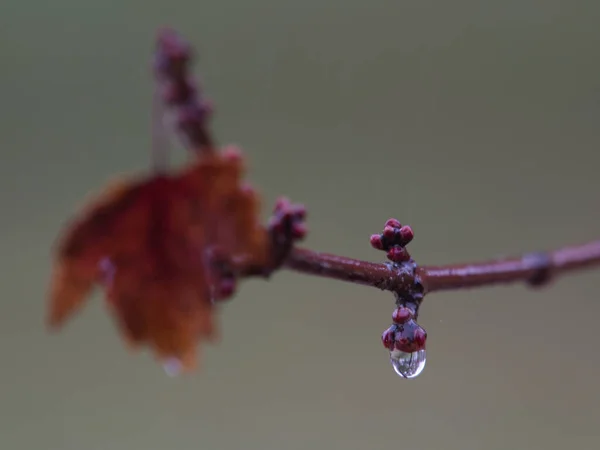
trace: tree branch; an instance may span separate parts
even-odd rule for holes
[[[254,262],[253,255],[245,255],[232,262],[234,271],[240,276],[269,275],[281,266],[299,272],[367,285],[395,292],[398,296],[423,295],[430,292],[524,281],[534,286],[546,285],[554,276],[573,270],[600,264],[600,240],[551,252],[530,253],[520,257],[478,263],[441,266],[417,266],[405,248],[414,237],[411,228],[391,219],[386,222],[383,233],[371,236],[371,245],[375,248],[387,252],[388,263],[373,263],[294,247],[294,243],[303,238],[307,231],[304,222],[306,213],[303,206],[291,204],[287,199],[280,199],[277,204],[268,227],[271,238],[271,257],[267,267],[259,267]],[[159,32],[155,60],[155,75],[164,101],[176,114],[178,127],[193,151],[215,152],[214,143],[207,124],[212,108],[201,89],[196,87],[189,73],[189,67],[192,56],[191,47],[172,30],[166,29]]]
[[[442,266],[418,266],[415,271],[415,276],[423,287],[425,293],[437,291],[479,287],[502,283],[506,284],[524,281],[534,286],[540,286],[547,283],[557,276],[573,270],[588,268],[600,264],[600,240],[576,246],[567,247],[550,252],[531,253],[518,257],[466,264],[457,264]],[[294,248],[284,263],[284,268],[302,273],[330,278],[374,287],[395,292],[408,290],[415,281],[410,272],[392,263],[375,263],[299,248]]]
[[[375,263],[363,261],[346,257],[323,253],[301,248],[293,248],[283,265],[284,268],[298,272],[349,282],[376,287],[382,290],[395,291],[403,291],[408,289],[414,282],[413,276],[401,266],[399,267],[391,263]]]
[[[213,291],[219,293],[213,299],[229,298],[233,293],[237,277],[269,276],[279,268],[373,287],[393,292],[397,309],[392,314],[392,325],[381,335],[382,343],[390,353],[390,360],[396,372],[404,378],[415,378],[424,368],[427,333],[417,322],[420,304],[427,293],[446,290],[479,287],[497,284],[524,281],[533,286],[543,286],[562,273],[600,264],[600,240],[548,252],[529,253],[519,257],[495,260],[478,263],[441,266],[419,266],[408,252],[407,247],[414,237],[412,229],[395,219],[388,219],[382,233],[371,235],[370,243],[373,248],[385,252],[389,263],[373,263],[296,247],[296,243],[304,237],[307,231],[305,223],[306,209],[301,205],[296,205],[283,198],[276,203],[271,219],[266,227],[268,235],[268,258],[251,254],[207,254],[219,285]],[[174,31],[164,30],[158,37],[155,67],[155,73],[163,101],[176,115],[178,128],[191,150],[197,152],[199,156],[218,152],[207,124],[211,109],[201,90],[195,86],[188,73],[192,53],[189,47]]]
[[[158,33],[154,65],[154,71],[161,97],[166,105],[175,111],[177,127],[191,149],[198,152],[214,152],[214,140],[208,128],[208,120],[212,113],[212,104],[203,96],[203,92],[195,83],[193,78],[189,76],[189,65],[192,58],[192,51],[188,44],[180,38],[178,34],[169,29],[165,29]]]
[[[470,264],[463,264],[443,266],[425,266],[417,269],[426,292],[476,287],[502,283],[510,283],[524,281],[533,286],[541,286],[548,283],[557,276],[575,270],[600,265],[600,239],[576,246],[567,247],[548,252],[542,252],[526,254],[520,257]]]

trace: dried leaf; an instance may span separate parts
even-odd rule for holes
[[[151,347],[159,359],[177,358],[185,369],[192,369],[196,362],[196,346],[199,340],[213,340],[217,334],[207,261],[207,250],[215,246],[231,257],[252,254],[255,261],[267,261],[267,231],[257,222],[258,200],[253,190],[240,186],[243,169],[240,158],[233,152],[223,154],[211,153],[202,156],[181,171],[172,175],[157,175],[147,179],[113,183],[88,205],[66,231],[57,248],[51,284],[48,323],[57,328],[82,305],[96,285],[104,286],[108,304],[127,343],[135,347],[145,344]]]

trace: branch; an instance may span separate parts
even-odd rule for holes
[[[336,255],[300,248],[294,248],[282,266],[287,269],[306,274],[324,277],[359,284],[366,285],[389,291],[403,291],[408,289],[413,283],[412,275],[400,267],[387,263],[373,263]]]
[[[238,149],[218,149],[207,125],[212,109],[189,75],[191,49],[172,30],[163,30],[158,37],[154,68],[161,105],[156,111],[155,126],[161,127],[163,106],[176,117],[177,127],[195,157],[185,170],[168,172],[161,139],[156,142],[153,174],[142,179],[130,180],[106,187],[67,228],[57,245],[49,296],[49,323],[56,328],[80,307],[97,284],[104,289],[105,299],[117,321],[123,338],[130,344],[149,346],[170,373],[192,369],[196,362],[196,344],[216,338],[215,302],[233,297],[238,278],[253,276],[267,277],[280,268],[374,287],[394,293],[396,307],[391,316],[392,324],[380,337],[396,373],[405,378],[415,378],[425,366],[427,333],[417,322],[420,304],[428,292],[524,281],[533,286],[542,286],[560,274],[600,264],[600,240],[548,252],[529,253],[521,257],[479,263],[443,266],[419,266],[406,249],[414,237],[413,229],[395,219],[388,219],[381,233],[370,236],[370,246],[387,254],[388,263],[373,263],[295,247],[306,234],[306,209],[283,198],[276,203],[270,222],[264,227],[258,220],[258,197],[250,186],[242,183],[243,159]]]
[[[214,141],[208,128],[208,120],[212,113],[212,104],[204,98],[202,90],[197,87],[193,79],[188,74],[192,53],[188,44],[181,39],[178,34],[168,28],[158,33],[154,65],[154,72],[162,99],[166,105],[175,111],[177,127],[185,138],[189,147],[197,152],[210,152],[214,150]]]
[[[422,286],[425,293],[466,288],[483,287],[496,284],[506,284],[524,281],[533,286],[540,286],[546,284],[556,277],[571,271],[593,267],[600,264],[600,241],[593,241],[582,245],[563,248],[549,252],[530,253],[519,257],[467,264],[457,264],[442,266],[424,266],[416,268],[415,274]],[[409,272],[396,265],[388,263],[375,263],[299,248],[295,248],[284,263],[285,268],[310,275],[320,276],[374,287],[395,292],[408,290],[414,281]]]
[[[520,257],[478,263],[441,266],[417,266],[405,248],[413,238],[413,230],[394,219],[387,220],[383,233],[371,236],[371,244],[374,248],[386,251],[390,263],[373,263],[294,247],[294,243],[303,238],[306,233],[304,208],[282,199],[277,204],[268,228],[271,237],[270,250],[271,257],[267,267],[256,266],[254,255],[246,255],[231,262],[233,271],[239,276],[269,275],[278,268],[282,267],[299,272],[367,285],[394,292],[400,297],[437,291],[485,286],[494,284],[524,281],[533,286],[540,286],[549,282],[552,278],[565,272],[600,264],[600,241],[548,252],[529,253]],[[188,73],[192,52],[189,46],[174,31],[167,29],[161,31],[158,36],[155,64],[155,73],[165,104],[175,111],[179,128],[191,148],[197,151],[214,151],[214,144],[207,124],[212,108]]]
[[[373,263],[295,247],[296,242],[306,235],[305,212],[304,206],[291,204],[287,199],[281,199],[277,203],[266,230],[269,238],[266,259],[250,253],[236,254],[210,254],[212,275],[218,285],[213,287],[216,299],[228,298],[233,294],[236,278],[253,276],[269,276],[279,268],[370,286],[393,292],[397,306],[392,315],[393,324],[381,336],[384,347],[390,351],[390,360],[396,372],[405,379],[418,376],[425,364],[426,332],[417,322],[420,305],[426,293],[445,290],[480,287],[502,283],[525,282],[532,286],[542,286],[563,273],[600,264],[600,240],[548,252],[531,253],[518,257],[478,263],[441,266],[419,266],[408,252],[407,245],[415,238],[412,229],[395,219],[388,219],[381,234],[372,235],[370,239],[371,246],[386,253],[389,263]],[[155,72],[163,101],[176,115],[179,130],[187,141],[189,147],[200,156],[217,152],[207,124],[211,109],[209,104],[195,87],[188,74],[191,50],[173,31],[166,30],[159,34],[156,55]]]
[[[526,254],[520,257],[479,263],[442,266],[427,266],[420,268],[418,272],[426,292],[477,287],[503,283],[509,283],[524,281],[533,286],[541,286],[547,284],[557,276],[579,269],[589,268],[600,264],[600,239],[576,246],[567,247],[548,252],[539,252]]]

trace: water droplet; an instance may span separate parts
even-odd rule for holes
[[[390,352],[390,361],[395,371],[400,377],[409,379],[414,378],[420,375],[424,368],[426,363],[426,351],[423,347],[423,349],[410,353],[404,352],[396,349]]]
[[[180,360],[176,358],[167,358],[163,363],[163,368],[168,376],[175,377],[181,374],[183,366]]]

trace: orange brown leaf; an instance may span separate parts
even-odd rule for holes
[[[130,345],[149,345],[159,359],[175,358],[187,369],[192,369],[196,361],[196,346],[199,341],[215,339],[216,333],[208,256],[208,249],[216,248],[233,260],[238,255],[252,255],[254,264],[266,264],[268,252],[267,232],[258,221],[258,199],[253,190],[243,187],[240,183],[243,172],[242,159],[234,152],[206,152],[175,174],[157,175],[142,180],[128,180],[110,185],[82,211],[79,217],[67,229],[57,246],[50,291],[48,323],[57,328],[82,305],[97,284],[104,287],[107,304],[114,315],[123,337]]]

